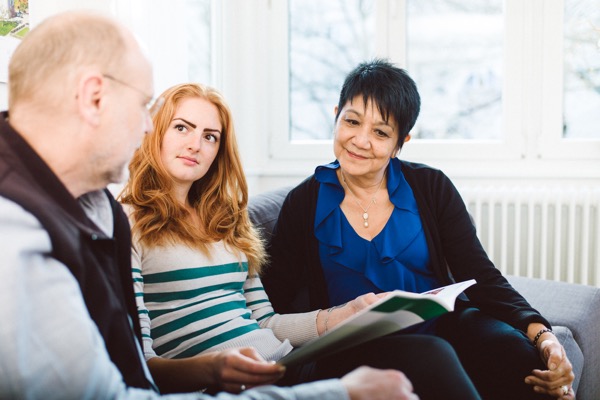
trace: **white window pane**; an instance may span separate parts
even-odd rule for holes
[[[323,140],[332,138],[334,111],[344,78],[358,63],[374,56],[374,36],[375,26],[374,1],[360,0],[289,0],[290,94],[290,124],[291,140]]]
[[[425,1],[407,0],[407,70],[415,80],[420,91],[422,102],[421,114],[412,133],[414,138],[435,139],[501,139],[502,133],[503,33],[504,29],[502,0],[431,0]]]
[[[211,56],[211,35],[212,31],[211,22],[211,0],[185,0],[185,7],[186,12],[183,17],[188,35],[189,75],[191,81],[198,82],[209,85],[212,85],[211,72],[211,67],[212,63]]]
[[[564,54],[564,114],[563,137],[568,138],[600,138],[600,0],[566,0],[565,5]]]

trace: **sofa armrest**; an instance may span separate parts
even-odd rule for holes
[[[597,376],[600,366],[600,346],[598,346],[598,332],[600,328],[600,288],[584,285],[515,276],[507,276],[509,283],[535,308],[554,326],[563,326],[569,329],[583,353],[584,361],[578,393],[578,399],[600,399],[600,383]]]

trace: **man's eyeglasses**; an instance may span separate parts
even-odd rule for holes
[[[147,109],[152,117],[156,112],[162,105],[164,102],[164,98],[160,97],[154,97],[144,105]],[[113,81],[129,88],[141,94],[145,98],[150,97],[141,90],[127,83],[108,74],[103,74],[104,77]]]

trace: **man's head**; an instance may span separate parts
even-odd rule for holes
[[[14,52],[9,65],[9,121],[48,164],[73,194],[77,196],[86,192],[104,187],[108,183],[120,181],[133,151],[138,147],[145,132],[151,130],[152,125],[146,105],[151,101],[153,93],[152,72],[150,64],[130,32],[112,19],[94,14],[79,12],[69,12],[50,17],[32,30]]]

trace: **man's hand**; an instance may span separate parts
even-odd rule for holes
[[[395,370],[380,370],[367,367],[360,367],[355,370],[345,375],[341,380],[347,391],[351,400],[418,400],[418,396],[414,394],[412,384],[402,372]]]

